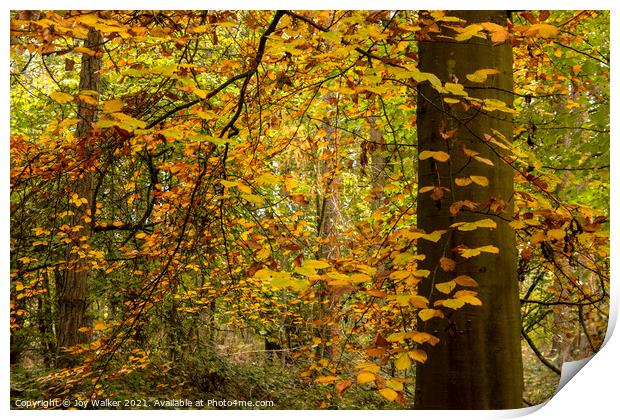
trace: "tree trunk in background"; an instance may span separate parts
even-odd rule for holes
[[[327,149],[324,153],[325,160],[319,162],[318,175],[318,185],[322,196],[319,207],[318,236],[322,243],[319,247],[318,258],[327,259],[337,259],[341,257],[338,242],[339,229],[338,224],[341,208],[341,180],[339,176],[339,140],[336,128],[338,122],[337,107],[337,96],[331,92],[325,95],[323,102],[336,108],[333,118],[327,116],[322,128],[326,131],[325,138],[328,143]],[[321,345],[317,347],[320,357],[329,359],[333,356],[334,348],[333,344],[328,347],[327,343],[332,341],[334,337],[338,335],[338,320],[336,315],[339,309],[339,297],[338,290],[324,282],[320,282],[317,293],[318,301],[317,306],[316,319],[326,321],[319,329],[319,334],[322,340]]]
[[[417,409],[501,409],[522,407],[523,380],[520,337],[520,306],[517,276],[517,256],[514,231],[508,224],[513,218],[513,170],[493,152],[483,139],[495,129],[508,139],[512,139],[512,124],[507,113],[482,113],[472,107],[466,110],[459,104],[447,104],[427,82],[418,86],[418,126],[419,150],[441,150],[451,155],[447,163],[431,159],[419,160],[419,188],[440,185],[449,189],[440,200],[430,192],[418,193],[418,227],[427,232],[449,228],[454,222],[470,222],[491,217],[497,224],[496,229],[480,228],[470,231],[453,230],[444,234],[437,244],[421,239],[418,244],[418,252],[427,256],[420,266],[431,271],[431,275],[420,284],[419,294],[429,297],[431,308],[435,300],[447,298],[433,286],[451,280],[459,275],[468,275],[479,283],[478,293],[482,306],[465,305],[457,310],[444,308],[445,319],[435,318],[421,324],[418,329],[431,333],[441,340],[436,346],[424,345],[429,360],[417,366],[415,405]],[[464,42],[458,42],[433,34],[432,40],[419,41],[419,70],[437,75],[443,82],[460,83],[466,86],[483,86],[488,88],[467,90],[473,98],[499,99],[511,106],[513,84],[511,47],[507,44],[494,45],[489,41],[476,37]],[[491,22],[505,26],[508,15],[506,11],[458,11],[451,14],[467,21],[464,25],[479,22]],[[484,252],[470,259],[464,259],[454,248],[460,245],[473,248],[489,245],[499,248],[498,254]],[[465,77],[479,69],[497,69],[500,73],[489,77],[485,83],[472,83]],[[451,203],[460,200],[469,200],[478,204],[477,213],[463,209],[454,216],[450,212]],[[453,179],[468,177],[472,175],[486,176],[489,184],[485,187],[473,183],[467,186],[456,186]],[[490,166],[464,155],[463,146],[480,153],[481,157],[491,160],[495,166]],[[446,272],[438,266],[442,256],[458,262],[453,272]],[[456,128],[458,132],[446,140],[439,134]],[[489,209],[489,199],[500,206],[496,213]],[[455,35],[448,30],[442,28],[442,35]]]
[[[370,144],[372,149],[371,156],[371,183],[373,194],[373,198],[369,206],[373,212],[380,208],[384,203],[384,188],[386,184],[387,175],[386,170],[388,163],[387,153],[385,141],[382,130],[376,126],[376,117],[371,117],[369,121],[370,127]]]
[[[57,363],[59,367],[65,367],[72,366],[75,362],[72,357],[67,354],[63,354],[63,350],[87,341],[87,336],[79,332],[80,328],[86,326],[85,317],[88,301],[88,279],[90,270],[87,262],[83,258],[71,263],[68,268],[57,274],[57,288],[59,308],[59,320],[56,333],[57,337],[58,357]],[[84,220],[93,199],[93,179],[90,166],[94,143],[91,137],[93,124],[97,119],[97,107],[80,100],[78,108],[78,116],[79,120],[76,132],[76,138],[83,144],[82,155],[78,154],[77,158],[82,160],[82,172],[73,185],[73,192],[81,198],[85,198],[88,202],[79,206],[73,205],[71,210],[75,213],[72,217],[72,226],[83,226],[77,233],[80,242],[88,244],[92,235],[91,224]],[[85,90],[99,92],[100,88],[102,61],[99,54],[91,55],[84,53],[82,57],[79,90]],[[91,29],[84,44],[86,48],[95,51],[101,50],[102,38],[98,30]],[[67,255],[67,261],[75,260],[79,257],[73,253],[70,245]]]
[[[52,302],[50,292],[50,286],[49,275],[46,271],[43,275],[43,286],[46,292],[39,296],[37,300],[38,304],[37,320],[41,343],[41,353],[43,356],[44,363],[46,368],[52,368],[54,365],[54,359],[56,347],[53,331],[54,331],[54,319],[52,311]]]

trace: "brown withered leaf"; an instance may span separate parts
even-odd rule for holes
[[[336,385],[336,389],[338,393],[339,396],[342,396],[343,393],[352,386],[352,382],[347,380],[339,382]]]
[[[461,200],[453,203],[450,207],[450,213],[454,216],[460,211],[462,207],[465,207],[471,210],[477,209],[478,205],[478,204],[469,200]]]
[[[442,257],[440,260],[440,265],[443,270],[447,272],[449,272],[453,271],[456,267],[456,262],[450,258]]]
[[[289,196],[293,202],[294,202],[301,205],[308,205],[309,203],[308,199],[303,195],[305,194],[295,193]]]
[[[434,201],[437,201],[442,199],[444,195],[444,191],[443,188],[439,187],[435,187],[432,192],[431,197]]]

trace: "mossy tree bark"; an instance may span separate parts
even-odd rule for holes
[[[478,296],[482,302],[481,306],[465,305],[457,310],[444,308],[445,318],[434,318],[421,324],[418,328],[439,337],[440,341],[436,346],[424,345],[429,360],[417,366],[415,405],[417,409],[501,409],[521,407],[523,379],[520,338],[520,306],[517,277],[517,256],[514,231],[509,225],[513,215],[513,169],[500,158],[501,152],[492,144],[485,141],[485,134],[492,134],[495,129],[509,140],[513,134],[510,115],[504,112],[485,112],[475,106],[448,103],[427,83],[422,83],[418,91],[418,124],[419,150],[444,151],[451,157],[445,162],[429,159],[419,160],[419,187],[433,186],[447,188],[418,194],[418,227],[427,232],[447,230],[438,243],[420,240],[417,251],[427,257],[420,265],[431,271],[431,275],[421,283],[419,293],[433,302],[449,297],[434,286],[449,281],[460,275],[470,276],[478,282]],[[488,40],[477,37],[461,42],[446,37],[455,33],[443,26],[441,32],[419,42],[419,70],[437,75],[444,82],[464,84],[470,97],[500,100],[511,106],[513,82],[511,47],[506,43],[495,45]],[[480,22],[491,22],[504,26],[509,15],[501,11],[460,11],[449,13],[466,21],[465,25]],[[449,227],[457,222],[471,222],[489,218],[496,222],[496,228],[480,228],[469,231],[460,231]],[[498,253],[483,252],[472,258],[463,258],[459,247],[474,248],[492,244],[499,249]],[[496,69],[500,73],[492,75],[483,83],[471,83],[465,76],[481,69]],[[468,186],[456,186],[455,178],[467,178],[472,175],[487,178],[487,187],[472,181]],[[478,206],[472,209],[465,206],[456,214],[450,211],[452,204],[466,199]],[[440,267],[441,257],[456,261],[456,267],[450,272]],[[479,156],[492,162],[493,166],[466,155],[466,149],[478,152]]]

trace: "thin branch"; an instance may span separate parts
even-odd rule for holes
[[[531,339],[522,328],[521,332],[523,337],[526,341],[532,350],[538,358],[544,365],[557,374],[561,376],[561,370],[547,360],[537,348]]]
[[[590,131],[598,133],[610,133],[610,129],[599,129],[590,127],[568,126],[542,126],[538,125],[537,124],[536,129],[543,130],[579,130]]]
[[[606,169],[610,168],[610,165],[601,165],[603,166],[593,167],[573,168],[562,168],[547,166],[542,166],[541,168],[560,171],[572,171],[593,170],[597,170]]]
[[[554,43],[560,46],[573,51],[579,54],[581,54],[599,62],[608,67],[609,67],[610,63],[607,61],[603,60],[588,53],[577,49],[573,47],[560,43],[562,42],[554,41]]]
[[[186,109],[203,101],[203,99],[196,99],[181,105],[180,105],[169,111],[146,126],[146,130],[152,128],[158,124],[162,122],[171,116],[184,109]],[[248,77],[251,71],[247,71],[229,79],[225,82],[220,85],[215,89],[207,94],[204,100],[207,100],[211,98],[227,87],[234,82]]]

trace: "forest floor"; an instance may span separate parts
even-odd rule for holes
[[[412,408],[414,385],[407,386],[405,406],[384,400],[371,386],[354,386],[339,396],[333,391],[333,387],[306,381],[299,374],[297,366],[268,356],[256,357],[251,360],[233,360],[223,357],[194,355],[167,367],[153,364],[125,375],[121,378],[106,384],[104,395],[99,401],[107,399],[117,402],[116,406],[102,408],[135,409],[249,409],[253,408],[266,409],[393,409]],[[21,364],[11,368],[11,407],[16,408],[25,401],[33,401],[54,398],[49,392],[49,382],[32,379],[43,377],[55,371],[40,368],[41,361],[25,357]],[[558,376],[543,365],[529,349],[524,349],[524,403],[535,405],[545,402],[554,395],[559,380]],[[250,407],[248,402],[264,405],[259,407]],[[89,403],[92,410],[98,408]]]

